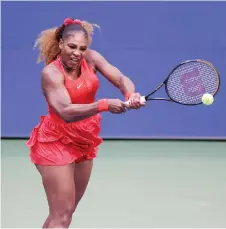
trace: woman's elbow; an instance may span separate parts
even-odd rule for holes
[[[61,119],[67,123],[70,123],[75,121],[71,114],[65,109],[61,109],[58,113]]]

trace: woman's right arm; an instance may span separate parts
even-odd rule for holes
[[[56,70],[52,67],[49,66],[43,69],[42,76],[42,87],[43,93],[47,100],[49,104],[54,110],[64,121],[69,122],[73,122],[82,120],[92,116],[100,112],[99,105],[99,101],[89,104],[72,104],[70,97],[64,85],[64,80],[61,74]],[[126,108],[125,104],[121,101],[116,99],[111,99],[113,100],[108,100],[109,111],[113,113],[120,113],[125,112]]]

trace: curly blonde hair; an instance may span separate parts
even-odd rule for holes
[[[46,65],[50,64],[51,62],[55,60],[60,53],[59,43],[63,36],[65,29],[72,25],[66,25],[64,24],[60,26],[48,29],[45,30],[41,32],[35,42],[34,48],[38,47],[40,52],[38,58],[37,62],[40,63],[38,62],[44,61]],[[99,26],[95,24],[92,24],[86,21],[79,21],[82,23],[78,25],[76,25],[78,30],[78,27],[80,31],[84,31],[86,33],[88,40],[89,44],[91,44],[92,40],[92,36],[94,32],[94,27],[100,28],[99,27]]]

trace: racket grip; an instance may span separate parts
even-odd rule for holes
[[[140,103],[143,104],[145,104],[146,101],[145,96],[142,96],[140,99]],[[129,100],[125,102],[125,106],[126,104],[129,108],[130,104],[130,100]]]

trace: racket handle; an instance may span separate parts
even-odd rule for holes
[[[146,102],[145,96],[142,96],[140,99],[140,103],[143,104]],[[126,104],[129,108],[130,102],[130,100],[129,100],[125,102],[125,106]]]

